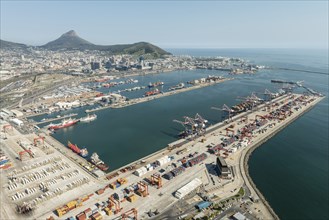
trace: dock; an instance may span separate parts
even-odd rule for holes
[[[252,203],[249,209],[253,211],[255,218],[268,219],[277,219],[276,215],[260,192],[253,183],[248,173],[248,158],[252,151],[320,102],[324,97],[310,95],[292,94],[283,94],[270,102],[271,106],[269,109],[268,103],[261,104],[250,111],[246,111],[231,118],[206,128],[206,132],[200,136],[195,136],[177,140],[162,149],[107,174],[96,178],[80,165],[85,163],[84,159],[73,153],[51,137],[46,138],[47,148],[55,150],[53,155],[44,154],[41,147],[35,148],[36,156],[30,159],[31,164],[42,161],[47,158],[60,158],[64,162],[60,162],[65,169],[58,174],[48,174],[56,179],[58,186],[49,189],[51,194],[57,187],[61,187],[62,192],[69,192],[71,193],[59,193],[53,198],[49,196],[43,200],[38,200],[38,207],[43,206],[47,211],[42,213],[37,208],[32,217],[45,219],[52,216],[56,219],[65,219],[78,214],[89,208],[96,209],[105,219],[119,219],[123,213],[133,209],[137,210],[138,219],[144,219],[148,218],[146,214],[150,209],[159,210],[160,214],[154,218],[162,219],[165,212],[178,210],[185,211],[189,209],[187,201],[198,197],[196,193],[201,191],[207,194],[213,203],[218,203],[236,196],[237,189],[243,188],[245,193],[243,200],[250,197],[259,199],[259,201]],[[34,188],[34,184],[39,184],[42,179],[35,180],[13,190],[7,189],[9,175],[4,174],[1,181],[7,181],[1,191],[3,196],[10,200],[15,198],[16,192],[24,196],[26,187]],[[102,207],[94,208],[96,203],[100,204],[105,201],[109,201],[109,197],[115,194],[119,195],[122,211],[114,212],[107,217]],[[177,190],[189,183],[196,178],[202,180],[202,187],[194,191],[186,198],[179,199],[173,196]],[[234,170],[228,178],[223,178],[217,174],[209,171],[215,167],[218,155],[224,158],[230,170]],[[73,209],[58,216],[54,214],[59,207],[63,207],[72,200],[71,192],[76,196],[72,199],[90,195],[88,199]],[[136,186],[142,182],[147,185],[147,197],[134,190],[128,194],[135,197],[138,201],[126,201],[122,194],[123,189]],[[202,161],[194,160],[194,164],[189,166],[178,172],[176,170],[175,175],[172,179],[166,179],[163,174],[170,172],[176,169],[172,164],[178,167],[183,167],[182,160],[186,157],[188,161],[202,155],[206,155]],[[19,170],[20,162],[13,160],[18,171],[22,173],[19,177],[28,176],[30,172],[40,172],[48,164],[33,167],[33,171],[23,168]],[[16,146],[16,141],[20,135],[16,133],[12,135],[9,130],[5,144]],[[239,137],[228,144],[218,148],[218,152],[215,153],[211,150],[224,143],[224,140],[231,140],[235,136],[228,133],[228,127]],[[159,174],[162,182],[161,186],[156,186],[147,181],[155,174]],[[80,177],[89,178],[82,185],[68,189],[67,184],[80,181]],[[156,161],[166,156],[171,157],[170,162],[152,167]],[[9,204],[4,204],[7,215],[14,216],[18,219],[22,219],[12,211]],[[39,194],[32,194],[17,200],[28,202],[38,197]],[[139,176],[133,173],[138,169],[152,166]],[[119,181],[123,179],[127,182],[112,188],[110,185]],[[4,145],[4,151],[9,155],[14,155],[8,147]],[[242,146],[241,143],[246,140],[248,144]],[[194,216],[198,211],[188,213]]]
[[[47,119],[43,121],[38,122],[34,122],[30,124],[37,125],[50,122],[55,121],[62,119],[68,118],[78,115],[77,113],[73,113],[69,115],[66,115],[59,117]]]
[[[226,78],[213,82],[207,83],[203,83],[196,85],[188,87],[187,87],[177,90],[166,92],[151,96],[139,98],[132,99],[123,103],[118,103],[101,107],[99,107],[95,109],[90,109],[86,110],[86,113],[93,112],[109,108],[122,108],[133,105],[141,103],[150,101],[164,97],[173,95],[202,88],[218,84],[229,80],[233,80],[235,78]]]

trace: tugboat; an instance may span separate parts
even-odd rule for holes
[[[99,159],[99,157],[97,153],[93,153],[91,157],[90,158],[90,162],[94,164],[96,167],[103,171],[105,171],[109,169],[109,166],[103,162],[103,161]]]
[[[97,115],[95,114],[89,115],[89,114],[85,117],[83,117],[78,120],[81,122],[89,122],[93,121],[97,119]]]

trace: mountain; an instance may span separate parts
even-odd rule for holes
[[[68,49],[74,49],[85,48],[91,46],[93,46],[93,44],[79,37],[74,30],[72,30],[62,35],[57,39],[46,44],[42,46],[43,48],[51,50]]]
[[[162,49],[156,46],[146,42],[141,42],[132,44],[112,45],[104,46],[106,45],[96,45],[89,42],[79,37],[73,29],[61,36],[57,39],[46,44],[40,47],[45,49],[52,50],[94,50],[107,51],[112,54],[123,54],[140,55],[144,55],[148,54],[152,57],[160,57],[164,55],[169,55],[171,54]]]
[[[3,49],[12,49],[19,48],[24,49],[28,47],[27,45],[18,43],[11,42],[2,40],[0,40],[0,48]]]

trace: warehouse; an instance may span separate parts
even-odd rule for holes
[[[202,181],[200,179],[196,178],[194,179],[187,184],[182,187],[176,191],[174,195],[175,195],[176,198],[180,199],[184,197],[197,188],[202,185]]]

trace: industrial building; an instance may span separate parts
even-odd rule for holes
[[[223,158],[219,156],[220,157],[217,157],[216,161],[217,167],[219,171],[219,176],[226,178],[230,175],[230,171],[225,160],[223,159],[225,158]]]
[[[194,179],[187,184],[182,187],[175,192],[175,196],[176,198],[180,199],[184,197],[194,190],[196,189],[203,184],[201,180],[197,178]]]

